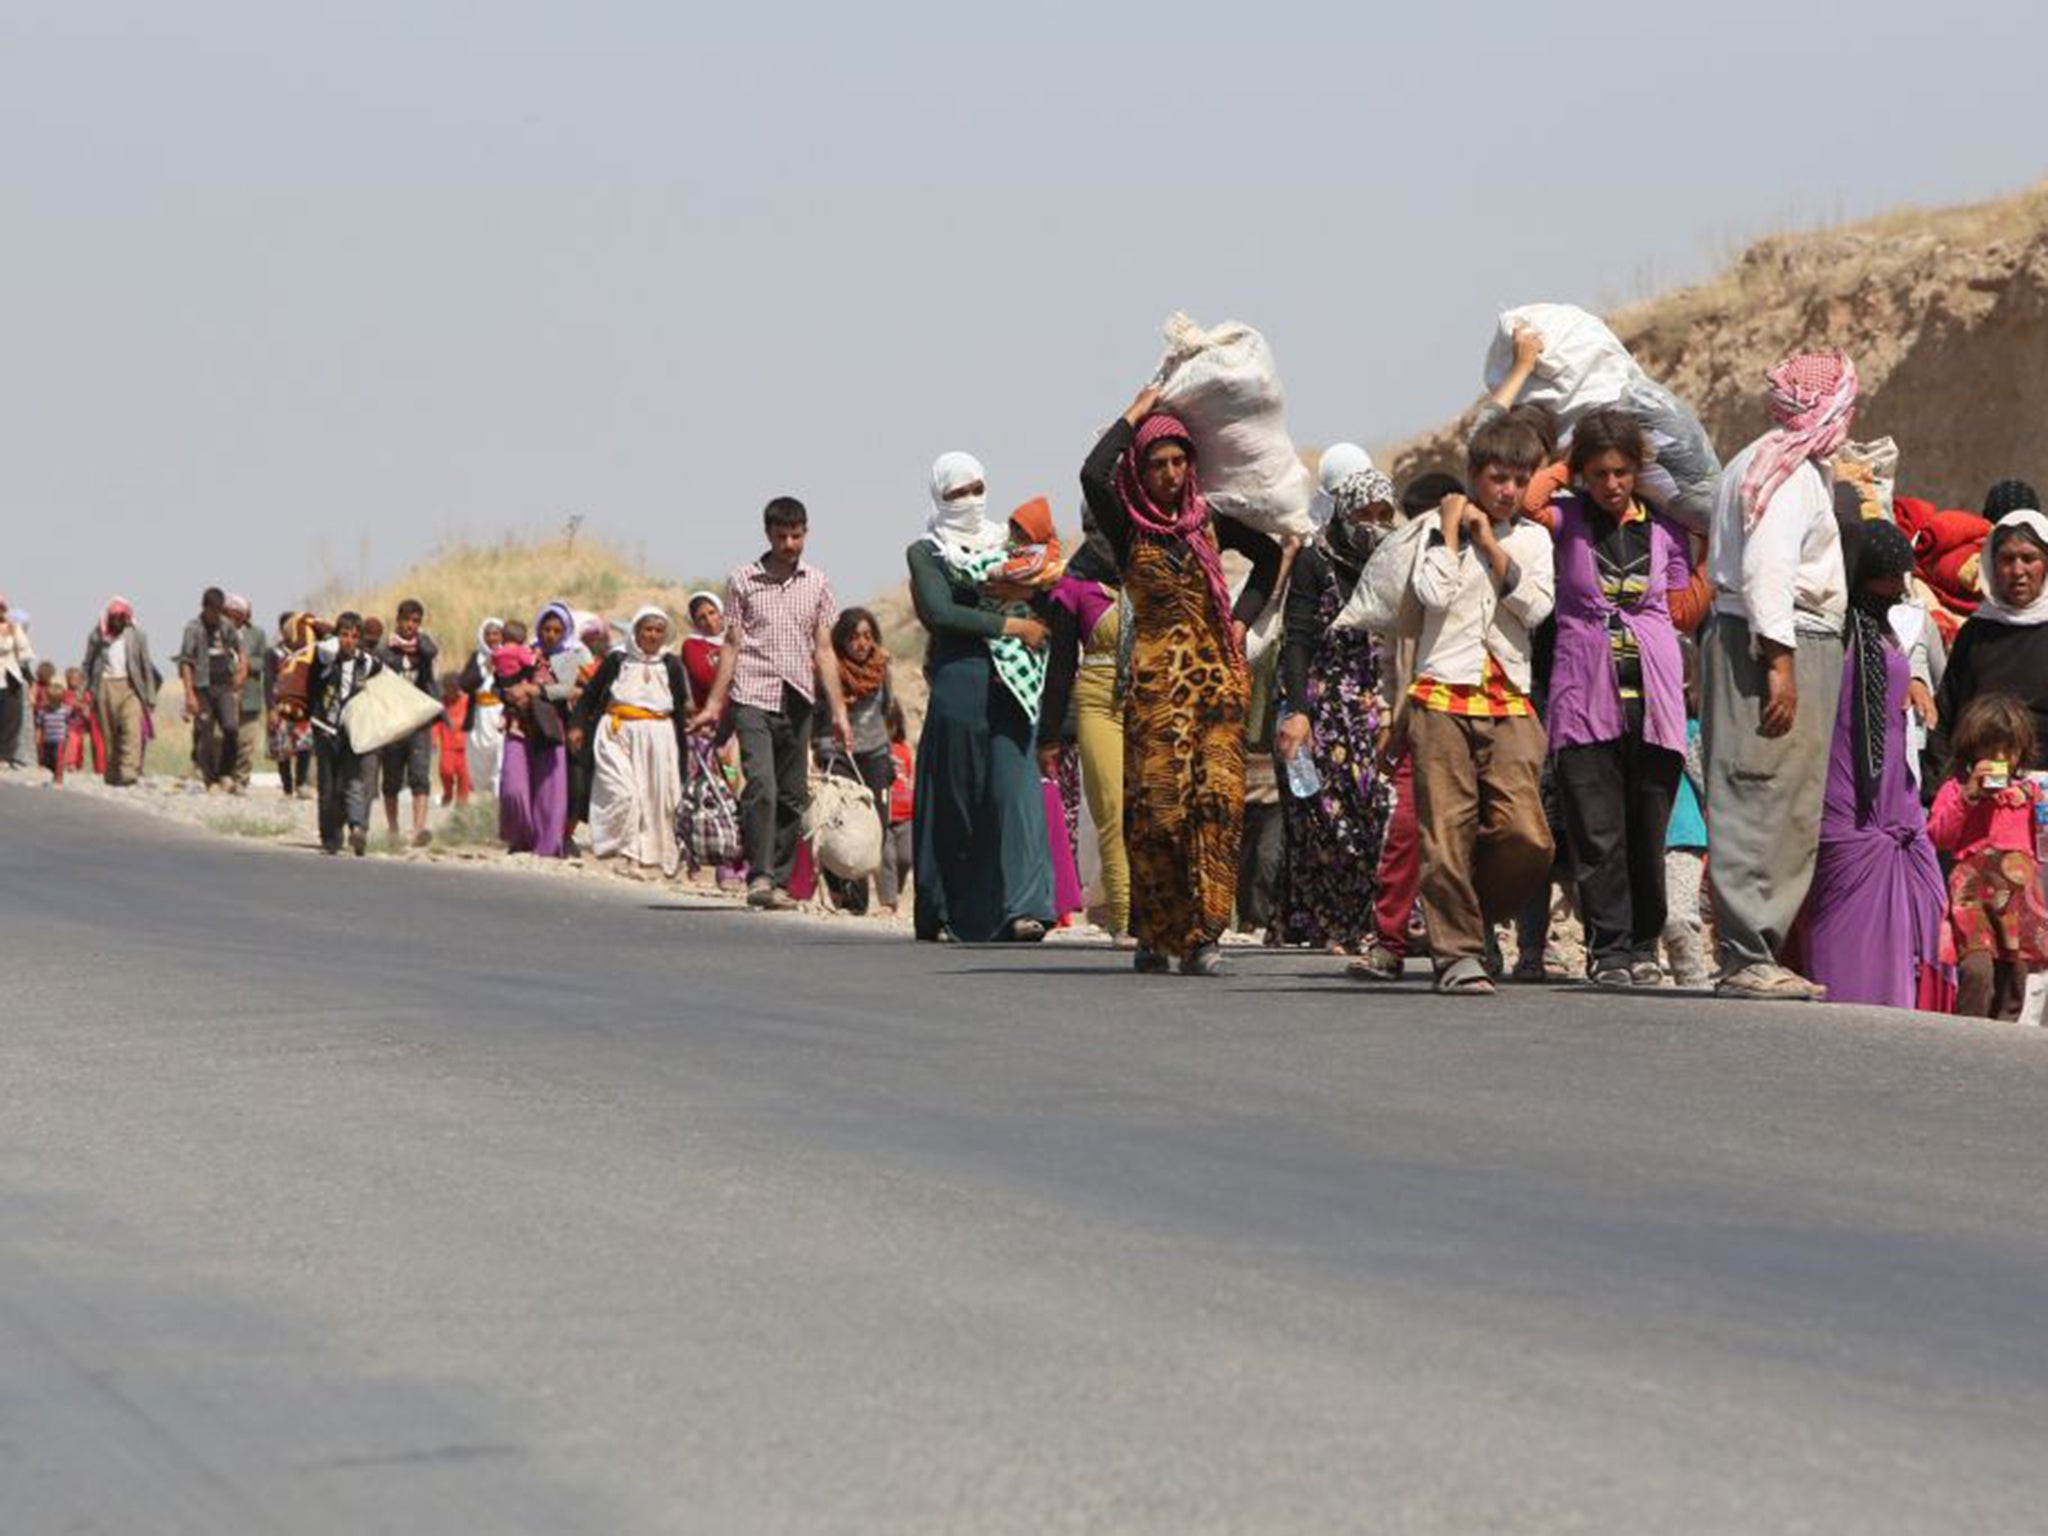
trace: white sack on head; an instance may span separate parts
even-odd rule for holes
[[[1184,314],[1175,314],[1164,325],[1167,350],[1159,370],[1162,408],[1182,419],[1192,437],[1201,489],[1213,508],[1274,537],[1306,537],[1313,532],[1310,512],[1315,486],[1285,427],[1283,393],[1269,346],[1257,330],[1234,321],[1206,331]]]
[[[1589,410],[1618,403],[1641,370],[1612,330],[1602,320],[1577,306],[1539,302],[1503,312],[1485,360],[1484,379],[1487,391],[1498,389],[1513,369],[1513,333],[1518,324],[1534,330],[1543,338],[1543,353],[1517,401],[1549,406],[1567,428]]]
[[[1495,390],[1507,379],[1513,368],[1513,333],[1519,324],[1534,330],[1543,338],[1543,352],[1516,402],[1545,405],[1558,416],[1562,442],[1567,444],[1578,421],[1594,409],[1619,406],[1634,416],[1647,432],[1655,463],[1645,466],[1638,487],[1647,501],[1694,532],[1706,532],[1721,467],[1716,450],[1694,411],[1666,387],[1649,377],[1606,323],[1578,306],[1539,302],[1502,313],[1484,364],[1485,388]]]

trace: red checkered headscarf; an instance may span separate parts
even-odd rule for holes
[[[1762,439],[1752,456],[1741,486],[1746,526],[1753,528],[1776,493],[1804,461],[1830,459],[1847,439],[1854,416],[1860,385],[1855,365],[1845,352],[1795,354],[1768,371],[1770,411],[1779,425]]]
[[[1166,412],[1154,412],[1139,425],[1128,450],[1119,462],[1116,474],[1117,491],[1136,532],[1155,539],[1184,539],[1202,567],[1209,588],[1220,634],[1230,655],[1242,659],[1235,634],[1231,600],[1214,531],[1210,527],[1210,507],[1201,492],[1190,433],[1181,420]],[[1189,464],[1178,509],[1160,509],[1151,502],[1142,485],[1141,471],[1150,448],[1163,441],[1180,442],[1189,452]]]

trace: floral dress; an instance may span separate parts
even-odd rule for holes
[[[1283,794],[1287,852],[1286,878],[1278,929],[1283,943],[1352,947],[1374,935],[1377,868],[1392,807],[1391,787],[1378,770],[1374,744],[1384,715],[1379,693],[1381,658],[1372,636],[1363,630],[1329,630],[1347,594],[1343,585],[1333,580],[1321,596],[1318,613],[1323,637],[1309,666],[1304,698],[1295,704],[1308,718],[1313,734],[1313,761],[1322,781],[1319,790],[1306,801]]]

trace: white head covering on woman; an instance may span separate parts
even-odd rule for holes
[[[1980,558],[1980,583],[1983,595],[1976,610],[1976,616],[2019,627],[2031,627],[2048,624],[2048,582],[2025,607],[2015,608],[2007,604],[1997,589],[1995,555],[2000,544],[2016,536],[2027,539],[2048,552],[2048,516],[2032,508],[2022,508],[2008,513],[1997,522],[1985,540]]]
[[[932,509],[927,518],[925,537],[946,564],[957,569],[985,560],[1006,548],[1008,535],[1005,523],[988,519],[984,469],[978,460],[965,453],[948,452],[935,461],[931,475]],[[975,495],[948,496],[978,482],[985,488]]]
[[[498,629],[502,638],[505,620],[496,616],[488,616],[480,623],[476,632],[476,659],[480,675],[487,680],[493,676],[492,647],[488,639],[489,632],[494,628]]]
[[[659,606],[651,603],[642,606],[633,614],[628,627],[628,654],[635,659],[651,662],[660,658],[673,635],[674,625],[666,611]],[[650,618],[660,620],[663,626],[663,633],[652,652],[642,648],[639,638],[639,629],[642,622]]]

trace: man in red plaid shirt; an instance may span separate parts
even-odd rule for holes
[[[741,809],[750,874],[748,901],[755,908],[786,910],[796,904],[787,891],[796,859],[801,819],[807,806],[811,731],[821,686],[835,737],[850,755],[851,734],[830,633],[838,611],[829,579],[802,559],[809,526],[806,507],[793,497],[777,497],[763,510],[768,549],[758,560],[734,571],[728,579],[725,640],[717,674],[705,704],[687,723],[691,733],[715,729],[730,699],[744,776]]]

